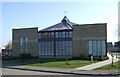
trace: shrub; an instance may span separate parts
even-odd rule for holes
[[[102,56],[104,57],[100,56],[97,56],[93,58],[96,60],[101,61],[109,59],[107,56]]]
[[[26,58],[27,59],[31,58],[31,54],[29,53],[24,53],[20,54],[20,58],[22,59],[23,62]]]
[[[73,57],[74,60],[87,60],[90,59],[85,56],[86,55],[81,54],[77,57]]]

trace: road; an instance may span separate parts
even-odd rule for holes
[[[2,68],[2,75],[5,75],[1,77],[98,77],[96,76],[101,77],[119,77],[115,75],[115,76],[108,75],[94,74],[68,74],[64,73],[64,74],[59,72],[59,73],[46,72],[36,71],[28,70],[16,69],[6,68]]]
[[[65,75],[63,74],[57,73],[43,72],[38,72],[34,71],[24,70],[14,69],[2,68],[2,75]]]

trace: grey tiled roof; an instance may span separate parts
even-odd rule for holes
[[[48,31],[61,30],[70,30],[74,27],[72,26],[76,24],[77,23],[70,22],[68,18],[65,16],[64,17],[60,23],[54,25],[44,29],[40,30],[41,31]]]
[[[114,47],[120,47],[120,41],[116,42],[115,43]]]
[[[112,42],[108,42],[107,45],[107,47],[113,47],[113,46]]]

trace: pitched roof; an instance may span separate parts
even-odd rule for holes
[[[115,43],[114,47],[120,47],[120,41],[116,42]]]
[[[64,17],[60,23],[54,25],[44,29],[40,30],[41,31],[49,31],[62,30],[72,30],[74,24],[75,25],[77,23],[70,22],[68,18],[65,16]]]
[[[108,42],[107,45],[107,47],[113,47],[113,46],[112,42]]]

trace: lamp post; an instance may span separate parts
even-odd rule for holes
[[[112,65],[111,65],[113,68],[113,60],[114,56],[115,55],[111,54],[112,58]]]
[[[116,53],[116,59],[117,57],[117,51]]]
[[[94,56],[93,52],[90,56],[91,58],[91,64],[93,64],[93,54]]]
[[[91,64],[93,64],[93,55],[95,54],[92,53],[87,56],[90,58]]]

